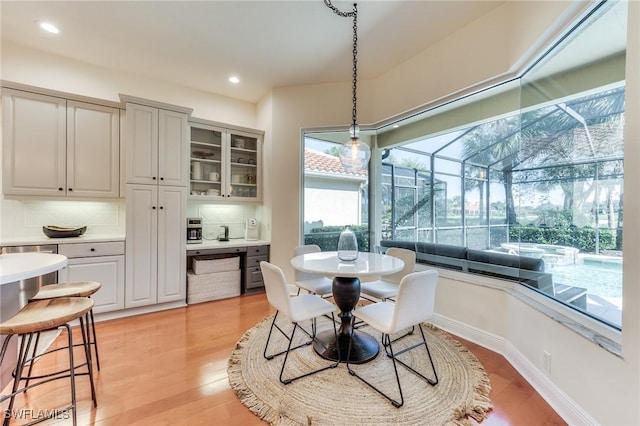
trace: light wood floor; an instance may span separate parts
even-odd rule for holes
[[[273,311],[263,294],[259,294],[195,305],[163,312],[97,323],[101,369],[96,375],[98,407],[92,408],[87,376],[78,379],[79,425],[266,425],[241,404],[229,386],[226,373],[227,359],[236,342],[244,332]],[[458,339],[474,353],[488,372],[492,387],[491,397],[495,409],[481,425],[561,425],[566,424],[502,356],[462,339]],[[63,406],[69,401],[68,381],[57,381],[29,391],[27,396],[17,398],[16,408],[43,410]],[[67,358],[62,354],[55,359],[38,361],[36,368],[51,368],[52,362],[65,363]],[[69,420],[42,424],[70,424]]]

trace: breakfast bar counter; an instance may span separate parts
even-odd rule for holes
[[[63,255],[48,253],[33,253],[17,253],[0,255],[0,321],[4,322],[18,312],[28,300],[38,292],[39,288],[22,288],[22,282],[27,279],[50,273],[65,267],[68,259]],[[11,368],[4,366],[12,363],[7,363],[0,367],[0,389],[4,388],[11,379]],[[8,360],[17,356],[17,341],[10,342],[6,355]],[[0,343],[4,342],[5,336],[1,336]]]

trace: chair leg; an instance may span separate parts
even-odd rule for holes
[[[69,373],[71,390],[71,394],[72,400],[70,408],[73,412],[72,417],[74,426],[78,425],[77,424],[77,403],[76,399],[75,376],[75,365],[73,353],[74,348],[73,343],[72,330],[68,323],[64,324],[68,335],[69,368]]]
[[[271,336],[274,328],[278,330],[283,336],[289,340],[291,345],[291,340],[289,336],[276,324],[277,316],[278,318],[279,311],[277,311],[272,322],[263,354],[265,359],[270,360],[277,356],[284,354],[288,351],[286,350],[273,354],[267,355],[268,348]],[[304,346],[310,345],[314,340],[309,340],[297,346],[290,349],[290,350],[294,350]],[[312,335],[305,331],[310,337]],[[295,326],[294,329],[295,332]]]
[[[82,334],[82,345],[84,349],[87,368],[89,377],[92,399],[95,407],[97,407],[97,401],[94,383],[93,370],[92,364],[90,328],[89,319],[89,312],[85,316],[86,320],[84,322],[82,317],[79,318],[81,332]]]
[[[350,355],[352,343],[350,338],[348,354],[347,355],[347,368],[350,374],[356,377],[387,399],[397,408],[401,407],[404,402],[402,390],[397,369],[396,362],[403,366],[426,381],[433,386],[437,385],[439,381],[435,367],[421,324],[417,324],[421,333],[422,341],[417,343],[398,352],[394,353],[392,345],[396,341],[413,333],[413,329],[408,333],[398,338],[392,340],[388,334],[383,334],[381,340],[384,348],[388,357],[392,359],[395,374],[400,397],[400,401],[394,399],[357,374],[351,367],[348,361]],[[435,378],[432,379],[419,372],[399,359],[399,356],[411,350],[424,345],[427,352],[432,370]]]
[[[421,333],[422,341],[402,350],[394,355],[387,353],[388,356],[393,357],[403,366],[426,381],[433,386],[437,385],[439,381],[434,363],[427,344],[423,330],[421,324],[417,324]],[[425,375],[417,371],[413,368],[397,358],[398,356],[422,345],[424,346],[428,355],[431,367],[434,374],[434,379],[429,378]]]
[[[340,361],[339,344],[338,347],[338,361],[328,365],[292,378],[284,379],[283,380],[283,376],[287,360],[290,352],[297,348],[291,348],[292,343],[294,338],[295,332],[297,328],[301,328],[297,323],[293,323],[294,327],[291,336],[288,338],[289,342],[287,350],[285,352],[285,357],[282,365],[279,379],[281,383],[286,385],[298,379],[312,375],[328,369],[337,367]],[[332,321],[334,325],[334,332],[337,340],[337,329],[335,325],[335,321]],[[334,319],[332,312],[332,320]],[[315,319],[312,320],[315,322]]]
[[[396,381],[400,398],[400,402],[388,395],[361,376],[354,370],[350,367],[349,359],[352,347],[353,328],[352,330],[350,336],[346,361],[348,371],[350,375],[354,376],[391,402],[394,407],[399,408],[404,404],[403,394],[397,369],[395,356],[393,356],[393,351],[391,341],[387,335],[383,335],[383,340],[388,340],[388,346],[390,351],[393,364]]]
[[[19,385],[21,380],[22,372],[25,367],[26,359],[27,361],[32,336],[31,332],[30,334],[22,336],[15,369],[13,373],[14,379],[11,394],[0,398],[0,402],[10,398],[9,404],[5,412],[3,426],[8,426],[10,421],[13,416],[13,406],[15,401],[15,397],[19,391]],[[2,355],[4,357],[8,340],[12,336],[8,336],[3,346]]]
[[[94,350],[96,362],[97,370],[100,371],[100,364],[98,350],[97,335],[95,329],[95,324],[94,320],[93,309],[89,310],[89,314],[91,322],[92,340],[90,338],[90,344],[94,345]]]

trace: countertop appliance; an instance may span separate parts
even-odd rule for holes
[[[258,221],[254,218],[250,218],[246,220],[245,229],[245,240],[251,241],[259,239],[259,225]]]
[[[219,228],[223,229],[223,232],[220,233],[218,240],[221,241],[229,241],[229,226],[224,225]]]
[[[202,218],[187,218],[187,244],[194,243],[202,243]]]

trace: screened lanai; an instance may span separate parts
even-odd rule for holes
[[[355,224],[351,217],[333,227],[319,226],[304,233],[304,243],[318,243],[323,235],[334,233],[322,249],[333,250],[340,228],[345,225],[357,225],[360,250],[372,250],[397,243],[416,251],[419,261],[431,261],[437,267],[452,268],[467,274],[481,272],[522,285],[555,307],[555,301],[616,329],[621,329],[622,295],[622,251],[625,100],[626,2],[602,2],[522,72],[477,90],[467,89],[387,120],[363,132],[374,153],[366,179],[361,185],[358,203],[360,222]],[[349,133],[305,132],[305,149],[317,149],[330,155],[337,144],[348,140]],[[329,212],[313,210],[313,174],[305,165],[305,223],[326,223]],[[322,203],[324,211],[337,207],[335,203]],[[468,252],[484,260],[480,262],[469,260]],[[444,253],[455,253],[458,258],[448,260]],[[342,192],[344,188],[332,185],[331,191]]]
[[[620,310],[615,304],[621,297],[623,174],[624,85],[604,89],[485,120],[387,149],[383,152],[382,183],[382,239],[426,242],[543,259],[545,272],[554,274],[554,284],[548,291],[553,298],[562,286],[573,293],[580,293],[579,302],[570,299],[571,306],[588,312],[585,282],[593,282],[594,274],[601,274],[602,280],[590,297],[602,297],[606,305],[613,301],[614,316],[604,317],[608,323],[616,324]],[[597,271],[584,268],[595,264]]]

